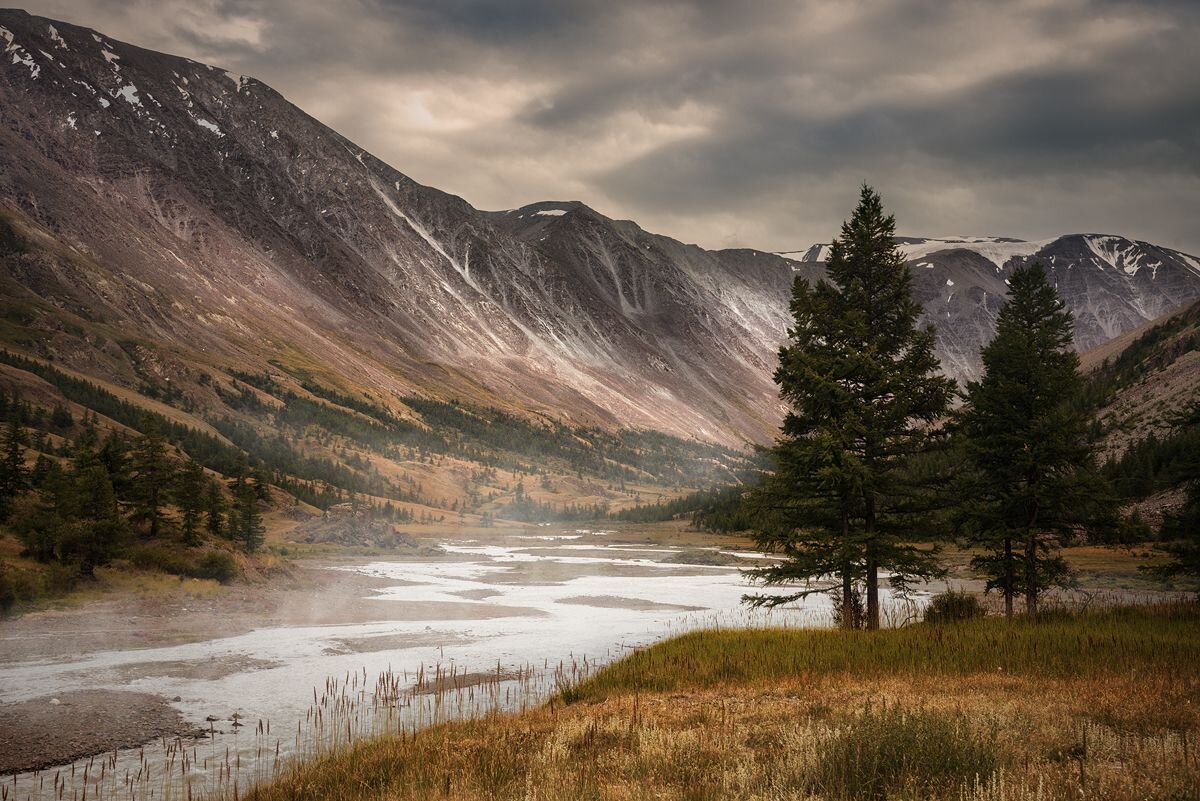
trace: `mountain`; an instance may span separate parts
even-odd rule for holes
[[[937,351],[945,370],[961,380],[979,377],[979,350],[990,340],[1006,289],[1007,276],[1020,267],[1040,261],[1075,319],[1075,341],[1077,349],[1084,352],[1200,298],[1200,259],[1177,251],[1114,235],[1071,234],[1035,243],[1006,237],[897,238],[914,276],[914,294],[926,309],[926,319],[938,327]],[[811,268],[828,258],[828,245],[814,245],[805,251],[781,254]]]
[[[529,210],[487,215],[456,197],[416,183],[316,121],[254,79],[114,41],[89,30],[12,11],[0,12],[0,41],[10,56],[0,71],[0,191],[3,213],[36,253],[4,262],[5,293],[35,353],[129,386],[171,380],[206,402],[194,377],[202,370],[260,370],[277,361],[393,407],[406,395],[461,399],[590,424],[642,426],[738,445],[769,436],[779,413],[770,368],[785,321],[789,266],[781,257],[750,251],[707,252],[605,217],[577,203],[561,207],[557,216]]]
[[[310,117],[256,79],[118,42],[95,31],[10,10],[0,14],[0,344],[126,391],[161,400],[199,425],[241,412],[228,402],[236,382],[257,375],[298,396],[355,399],[418,426],[426,423],[419,399],[499,409],[523,419],[615,430],[632,426],[733,446],[770,440],[782,411],[770,373],[788,324],[788,293],[794,275],[821,276],[823,248],[785,256],[747,249],[710,251],[645,231],[633,222],[611,219],[579,202],[547,202],[501,212],[479,211],[460,198],[417,183]],[[1200,267],[1194,259],[1144,243],[1088,235],[1035,244],[1009,240],[908,240],[920,299],[939,328],[939,352],[950,375],[973,377],[1011,267],[1033,258],[1046,258],[1079,322],[1081,347],[1109,338],[1200,294]]]

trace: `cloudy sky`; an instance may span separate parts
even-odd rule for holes
[[[478,208],[501,209],[545,199],[580,199],[610,216],[637,219],[645,228],[711,247],[748,246],[784,251],[831,238],[865,180],[879,188],[907,234],[986,234],[1041,238],[1064,232],[1116,232],[1200,254],[1200,3],[1195,0],[811,0],[727,2],[636,0],[28,0],[26,10],[99,29],[114,38],[215,64],[269,83],[301,107],[417,180],[463,196]]]

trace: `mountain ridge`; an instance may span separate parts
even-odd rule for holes
[[[611,219],[580,201],[544,201],[505,211],[478,211],[461,197],[419,184],[314,119],[254,78],[118,42],[95,31],[18,12],[0,11],[0,42],[12,63],[0,65],[0,211],[34,248],[0,259],[10,320],[0,340],[128,387],[173,384],[200,409],[222,414],[221,400],[196,379],[201,372],[303,372],[414,418],[421,416],[398,399],[412,395],[492,405],[522,414],[611,427],[638,426],[735,446],[770,440],[782,410],[771,376],[776,350],[786,334],[792,277],[821,277],[820,247],[801,260],[747,248],[711,251],[644,230],[635,221]],[[913,263],[915,293],[939,328],[939,353],[947,372],[962,379],[978,373],[978,348],[990,335],[1003,286],[1000,268],[970,249],[932,251]],[[1165,294],[1111,279],[1112,266],[1092,261],[1082,282],[1065,280],[1067,304],[1082,312],[1081,348],[1155,317]],[[1200,295],[1200,274],[1184,276],[1173,262],[1166,271],[1180,304]],[[1088,255],[1065,247],[1047,255],[1083,265]]]

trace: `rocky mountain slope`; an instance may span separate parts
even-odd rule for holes
[[[220,389],[232,374],[265,373],[301,396],[313,382],[378,405],[405,419],[420,420],[408,396],[461,401],[574,424],[649,428],[731,445],[770,439],[781,411],[770,375],[786,329],[788,293],[793,275],[820,276],[822,248],[790,257],[750,250],[706,251],[604,216],[580,203],[541,203],[506,212],[481,212],[460,198],[420,185],[311,118],[255,79],[121,43],[90,30],[9,10],[0,13],[0,344],[170,403],[203,420],[228,411]],[[1078,319],[1081,348],[1097,343],[1200,295],[1200,261],[1144,243],[1087,235],[1050,242],[907,240],[921,300],[939,327],[939,348],[947,371],[962,378],[975,375],[977,349],[989,335],[1007,270],[1034,257],[1047,260]]]

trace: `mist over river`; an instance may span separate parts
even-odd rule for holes
[[[156,643],[134,648],[138,628],[159,625],[144,615],[95,621],[111,634],[83,638],[67,653],[67,633],[55,633],[52,615],[45,626],[0,627],[0,704],[54,698],[85,690],[136,691],[166,698],[188,723],[215,734],[192,743],[196,753],[244,753],[263,748],[256,727],[269,721],[282,758],[298,746],[297,729],[332,679],[368,690],[382,673],[410,689],[419,677],[452,675],[451,685],[463,677],[494,676],[491,700],[504,709],[541,702],[564,677],[568,680],[641,646],[678,632],[704,626],[781,625],[829,626],[831,605],[825,595],[815,596],[801,608],[766,613],[749,611],[740,600],[751,588],[740,570],[763,562],[762,554],[719,548],[676,545],[613,532],[542,527],[485,541],[442,539],[416,556],[377,557],[308,566],[324,579],[310,593],[292,593],[258,623],[250,612],[228,617],[234,633],[220,632],[220,614],[181,607],[171,615],[211,615],[216,631],[178,636],[186,642]],[[47,797],[49,783],[27,774],[5,780],[12,798]],[[132,750],[111,761],[110,773],[132,758]],[[471,713],[461,705],[442,716]],[[196,769],[197,781],[212,782]]]

